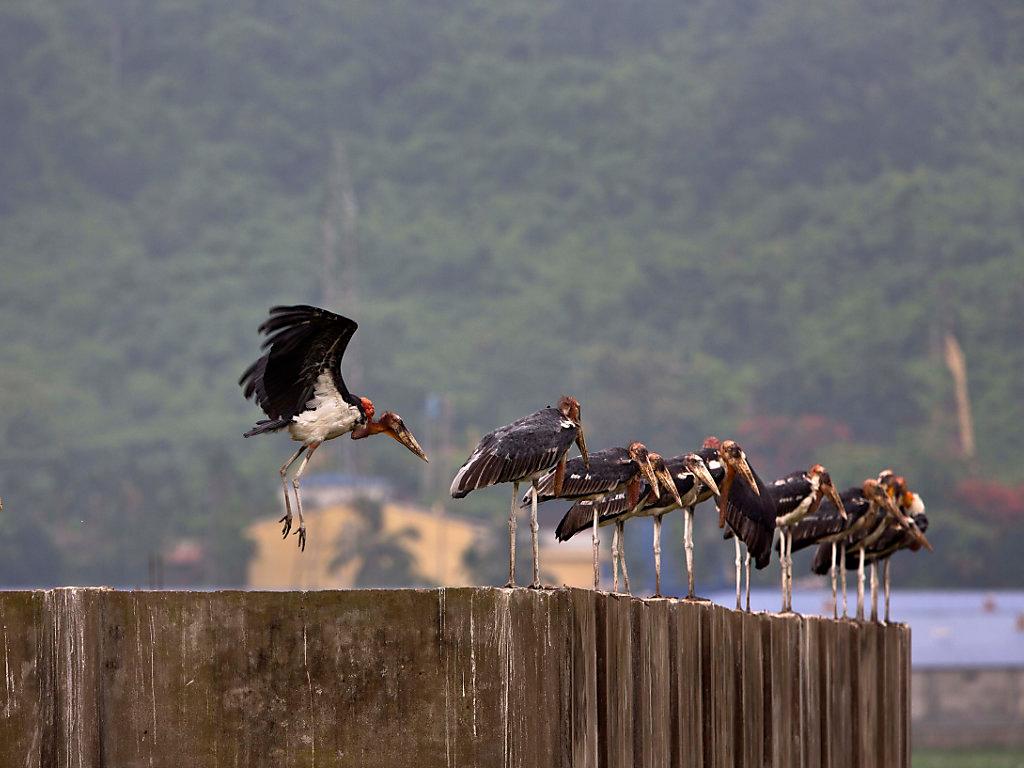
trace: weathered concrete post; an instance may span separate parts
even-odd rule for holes
[[[198,592],[123,592],[89,589],[0,593],[4,683],[0,690],[0,766],[94,768],[243,766],[247,768],[492,766],[669,767],[700,766],[860,767],[909,765],[909,629],[791,616],[746,615],[698,601],[646,600],[573,589],[543,591],[466,588],[292,593]]]

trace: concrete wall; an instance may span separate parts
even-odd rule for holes
[[[931,669],[915,670],[912,675],[912,708],[913,738],[915,746],[930,748],[971,747],[1024,747],[1024,668],[994,668],[978,669]]]
[[[285,593],[58,591],[0,593],[4,681],[0,688],[0,766],[152,767],[447,766],[722,766],[909,767],[909,630],[806,618],[740,614],[703,603],[634,599],[580,590],[459,589]]]

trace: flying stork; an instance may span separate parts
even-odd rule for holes
[[[816,512],[826,493],[835,505],[841,518],[846,519],[846,513],[842,500],[827,471],[821,464],[814,464],[809,470],[795,472],[773,482],[770,488],[772,500],[776,507],[775,522],[780,534],[779,543],[779,555],[781,570],[782,613],[792,611],[792,528],[810,514]]]
[[[341,362],[347,346],[358,326],[353,320],[313,306],[272,306],[268,318],[258,328],[266,338],[261,347],[267,351],[244,372],[239,381],[246,399],[254,399],[268,418],[257,422],[243,437],[287,429],[292,439],[302,445],[279,469],[285,501],[285,514],[281,519],[284,538],[292,529],[292,514],[287,485],[287,471],[302,454],[306,454],[292,480],[299,523],[297,531],[300,549],[305,549],[306,535],[301,503],[300,480],[312,455],[323,442],[348,433],[356,440],[376,434],[387,434],[426,462],[427,456],[397,413],[385,412],[374,422],[375,408],[368,398],[355,396],[346,387],[341,370]]]
[[[530,587],[540,588],[537,510],[538,480],[551,469],[556,470],[552,489],[557,496],[561,491],[565,475],[566,453],[574,441],[581,452],[584,468],[589,467],[589,459],[580,412],[580,404],[575,398],[563,395],[556,408],[547,407],[485,435],[453,479],[450,490],[453,498],[462,498],[474,490],[500,483],[513,482],[513,490],[509,526],[509,587],[515,587],[515,535],[519,483],[528,479],[532,486],[531,526],[533,558],[533,578]]]
[[[582,457],[573,458],[565,463],[560,491],[556,497],[555,484],[558,479],[558,468],[550,471],[537,481],[537,499],[539,504],[555,498],[576,501],[597,499],[615,491],[624,490],[625,494],[639,498],[641,484],[644,478],[657,496],[660,492],[649,450],[643,443],[634,440],[627,448],[613,447],[589,454],[589,467],[584,466]],[[598,520],[594,514],[592,529],[594,580],[594,590],[600,587]],[[532,490],[524,494],[521,505],[524,509],[530,503],[533,495]]]
[[[769,565],[775,528],[776,510],[767,487],[749,464],[741,447],[732,440],[724,440],[718,447],[718,456],[725,469],[724,478],[720,484],[721,492],[718,502],[720,529],[728,523],[730,533],[735,536],[736,560],[736,609],[741,610],[741,564],[745,561],[741,558],[740,541],[746,546],[746,610],[750,608],[750,563],[753,556],[757,570]],[[746,483],[735,483],[736,474],[742,475]],[[716,439],[708,438],[704,443],[713,445]]]

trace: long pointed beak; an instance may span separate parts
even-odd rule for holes
[[[580,451],[585,468],[589,469],[589,455],[586,444],[584,429],[582,423],[578,421],[577,426],[577,433],[575,441]]]
[[[839,493],[833,485],[830,484],[826,486],[826,491],[829,497],[836,506],[843,520],[848,519],[848,516]]]
[[[660,499],[660,492],[658,476],[652,462],[648,456],[645,461],[640,463],[640,467],[643,474],[654,494],[656,498]]]
[[[717,497],[720,495],[720,490],[710,472],[707,468],[703,461],[698,461],[687,467],[701,483],[706,487]]]
[[[911,531],[916,540],[930,552],[934,552],[935,551],[923,532],[915,525],[912,526]]]
[[[735,460],[735,464],[736,468],[744,478],[756,495],[760,496],[760,492],[752,472],[745,458],[741,456],[739,459]]]
[[[398,423],[395,427],[393,432],[389,430],[388,434],[424,461],[429,463],[429,459],[410,430],[405,426],[404,422],[399,419]]]
[[[682,506],[681,498],[676,487],[674,479],[668,469],[663,463],[656,471],[657,476],[663,487],[670,492],[675,501],[678,506]]]

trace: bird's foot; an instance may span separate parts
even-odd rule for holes
[[[504,588],[510,588],[514,589],[517,586],[514,580],[515,579],[510,579],[505,583]]]
[[[545,589],[544,585],[539,581],[534,581],[529,585],[528,589]]]
[[[306,529],[304,523],[301,523],[295,533],[298,537],[298,545],[300,550],[304,552],[306,544]]]
[[[282,538],[286,538],[290,532],[292,527],[292,516],[290,512],[281,517],[278,522],[283,523]]]

